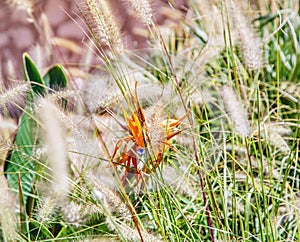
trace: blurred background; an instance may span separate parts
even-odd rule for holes
[[[0,77],[2,90],[8,88],[12,83],[21,79],[22,75],[21,67],[22,55],[25,52],[29,52],[39,68],[46,67],[54,63],[61,63],[72,66],[77,65],[79,63],[86,62],[86,58],[92,58],[86,56],[88,39],[84,32],[86,29],[82,21],[79,16],[79,12],[73,0],[40,0],[30,1],[0,0]],[[147,45],[145,29],[142,23],[137,20],[129,10],[127,1],[123,0],[110,0],[109,3],[111,3],[115,10],[124,36],[125,46],[130,49],[145,49]],[[187,0],[166,1],[162,0],[154,0],[152,5],[157,23],[161,25],[168,24],[178,18],[178,13],[185,14],[187,9]]]

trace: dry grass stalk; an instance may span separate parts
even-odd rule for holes
[[[124,48],[121,34],[120,25],[116,19],[115,14],[108,2],[104,0],[84,0],[86,1],[81,0],[79,6],[80,10],[84,16],[86,23],[90,29],[94,38],[98,41],[108,46],[109,48],[117,53],[122,53]]]
[[[243,137],[245,137],[249,136],[250,129],[249,124],[247,117],[246,111],[244,109],[236,93],[232,87],[226,85],[222,88],[221,92],[221,96],[223,100],[225,106],[225,110],[227,113],[231,121],[236,132]]]

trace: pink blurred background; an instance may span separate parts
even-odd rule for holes
[[[23,52],[28,52],[35,59],[39,51],[43,55],[46,51],[47,42],[54,37],[57,37],[75,44],[73,49],[65,48],[61,46],[56,48],[51,49],[54,58],[47,60],[34,60],[47,67],[55,62],[69,64],[82,62],[82,54],[86,47],[82,40],[88,40],[79,25],[83,28],[85,28],[78,14],[78,10],[72,0],[42,0],[36,1],[33,14],[34,18],[38,24],[40,31],[38,31],[25,11],[17,10],[2,0],[0,4],[0,77],[2,88],[8,88],[13,81],[22,79],[21,61]],[[146,38],[138,33],[137,29],[144,29],[143,24],[131,15],[127,4],[125,0],[109,0],[115,8],[122,27],[122,31],[126,45],[130,49],[142,49],[147,47]],[[163,25],[168,19],[163,10],[167,8],[171,9],[167,2],[173,2],[173,6],[184,13],[187,8],[186,0],[169,1],[155,0],[152,4],[153,9],[157,23]],[[42,17],[43,12],[46,16],[43,22]],[[47,21],[49,25],[47,28]]]

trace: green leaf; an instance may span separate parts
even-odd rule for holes
[[[24,200],[23,191],[22,182],[20,177],[20,173],[18,173],[18,181],[19,197],[20,209],[20,213],[21,231],[25,234],[29,236],[29,228],[28,219],[27,217],[25,204]],[[29,237],[28,238],[29,240]]]
[[[264,27],[266,24],[271,23],[275,19],[279,17],[281,18],[281,16],[287,14],[291,14],[292,12],[292,10],[288,9],[285,9],[281,10],[275,12],[277,13],[270,13],[266,15],[257,17],[257,18],[252,21],[254,22],[258,21],[260,24],[260,28]]]
[[[32,159],[33,150],[36,144],[36,135],[38,126],[36,122],[32,117],[32,112],[30,108],[33,95],[45,95],[46,93],[45,84],[38,71],[33,61],[26,52],[23,56],[23,72],[25,81],[30,81],[32,89],[32,91],[28,93],[26,106],[25,111],[21,117],[19,123],[18,131],[15,138],[14,143],[14,147],[13,149],[7,158],[7,162],[5,168],[8,183],[11,189],[17,192],[20,192],[19,183],[20,183],[22,187],[23,195],[22,196],[26,204],[27,199],[31,194],[35,176],[34,174],[35,170],[34,160]],[[18,181],[18,174],[20,174],[20,181]]]
[[[35,131],[34,131],[36,124],[34,120],[25,112],[21,117],[18,131],[15,138],[14,144],[15,146],[10,155],[8,156],[6,165],[5,170],[8,182],[10,188],[17,192],[19,191],[18,173],[20,174],[20,178],[22,186],[23,196],[25,202],[30,194],[31,194],[33,182],[34,182],[34,161],[32,158],[33,149],[35,144]]]
[[[40,75],[38,70],[32,59],[31,59],[27,53],[24,53],[23,56],[23,72],[25,81],[30,81],[31,83],[32,89],[34,94],[40,95],[44,95],[46,91],[44,82]]]
[[[290,77],[289,81],[292,82],[298,83],[296,82],[299,80],[300,76],[300,54],[298,53],[296,57],[296,63],[294,67],[290,76]]]
[[[61,66],[59,65],[55,65],[49,70],[43,78],[46,85],[46,86],[51,88],[52,89],[57,91],[61,89],[66,87],[67,83],[67,80],[63,70]]]
[[[14,142],[14,148],[8,156],[5,168],[6,175],[10,188],[19,194],[23,199],[26,207],[29,197],[34,197],[32,192],[35,178],[35,161],[32,157],[34,148],[37,144],[38,134],[37,134],[39,126],[32,116],[33,113],[31,108],[34,96],[42,95],[43,96],[47,94],[46,87],[56,90],[66,87],[67,80],[61,66],[57,65],[53,66],[42,79],[37,68],[29,55],[25,53],[23,56],[23,69],[25,81],[30,81],[32,89],[32,91],[28,93],[25,111],[21,117],[19,123],[19,127]],[[18,181],[18,174],[20,174],[20,178]],[[20,194],[21,190],[23,194]]]

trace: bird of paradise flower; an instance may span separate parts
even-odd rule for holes
[[[171,139],[182,131],[178,130],[174,131],[180,124],[187,115],[186,115],[179,119],[168,119],[164,120],[158,124],[160,129],[163,130],[163,137],[159,145],[154,148],[151,143],[149,125],[146,120],[143,109],[140,105],[137,97],[136,86],[135,88],[135,92],[132,97],[136,111],[130,111],[130,115],[124,108],[123,111],[125,120],[127,125],[126,129],[128,130],[129,136],[119,139],[115,146],[114,152],[112,158],[115,166],[121,165],[125,167],[125,172],[122,179],[124,185],[129,174],[130,173],[135,174],[137,183],[141,177],[143,180],[142,174],[148,174],[153,172],[158,168],[162,161],[165,152],[171,148]],[[116,156],[118,151],[120,151],[120,155]]]

